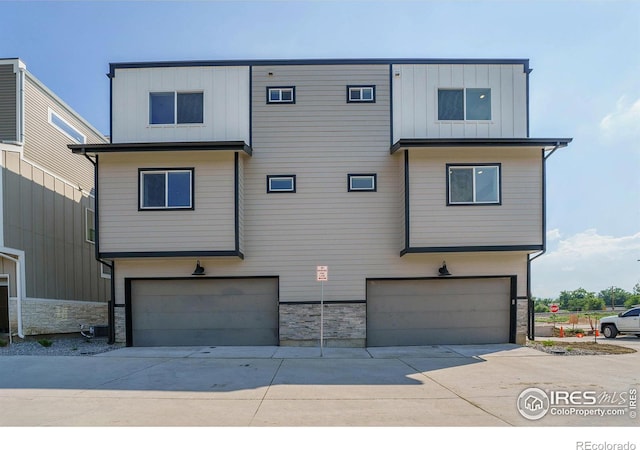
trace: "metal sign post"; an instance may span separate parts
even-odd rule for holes
[[[323,344],[324,338],[323,336],[324,332],[323,327],[324,317],[324,282],[328,280],[328,266],[317,266],[317,275],[316,279],[320,282],[321,286],[321,291],[320,314],[320,352],[321,358],[323,355]]]

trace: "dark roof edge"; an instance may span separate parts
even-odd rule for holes
[[[340,65],[393,64],[523,64],[525,73],[530,72],[529,59],[477,59],[417,58],[362,58],[360,59],[302,59],[244,60],[199,60],[177,61],[135,62],[128,62],[110,63],[109,77],[115,77],[115,69],[149,68],[222,66],[258,66],[281,65]]]
[[[130,152],[172,151],[243,151],[248,155],[252,155],[252,147],[248,145],[245,141],[203,141],[201,142],[155,142],[133,143],[97,144],[70,144],[67,146],[74,154],[90,154],[107,153]]]
[[[392,154],[399,150],[414,147],[513,147],[549,147],[560,148],[565,147],[574,139],[570,138],[408,138],[406,139],[401,139],[391,146],[390,151]]]

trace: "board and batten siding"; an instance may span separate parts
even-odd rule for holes
[[[80,119],[61,102],[55,98],[37,81],[28,74],[28,72],[25,81],[25,130],[24,157],[89,192],[94,188],[94,172],[93,165],[83,157],[73,154],[66,145],[78,143],[49,123],[49,108],[86,137],[86,143],[91,144],[108,142],[105,137],[97,133]]]
[[[112,80],[112,143],[162,142],[227,141],[242,140],[249,143],[249,125],[250,121],[249,98],[249,66],[233,67],[185,67],[117,69]],[[203,92],[204,111],[202,124],[166,125],[149,125],[149,92]]]
[[[542,245],[542,170],[541,153],[539,149],[506,148],[500,149],[477,149],[448,148],[444,149],[429,149],[409,151],[410,217],[410,247],[470,246],[517,245]],[[483,163],[501,163],[501,205],[463,205],[447,206],[447,164],[473,165]]]
[[[521,138],[527,136],[527,75],[522,64],[394,64],[392,68],[393,98],[393,142],[406,138]],[[483,121],[472,120],[444,121],[438,120],[438,88],[491,88],[491,120]]]
[[[230,152],[202,152],[158,152],[103,154],[99,155],[99,192],[100,252],[146,252],[235,250],[234,189],[234,154]],[[194,168],[194,210],[139,210],[139,168],[146,169]]]
[[[17,119],[16,115],[17,111],[17,84],[17,75],[14,71],[14,61],[9,64],[2,64],[0,61],[0,141],[17,141]]]
[[[109,281],[101,278],[99,265],[95,259],[93,244],[86,241],[85,224],[85,209],[94,209],[94,198],[86,195],[70,184],[20,158],[20,153],[1,151],[4,188],[4,242],[7,247],[22,249],[25,253],[26,269],[26,297],[37,298],[94,301],[105,301],[109,294]],[[15,277],[9,281],[14,296]]]

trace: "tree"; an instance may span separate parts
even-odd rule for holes
[[[604,303],[598,298],[594,292],[588,292],[583,288],[579,288],[573,291],[561,291],[559,298],[559,304],[560,308],[572,311],[581,311],[597,309],[602,309]]]
[[[602,298],[607,306],[612,307],[617,306],[619,307],[624,305],[627,300],[632,294],[628,292],[621,288],[615,287],[610,287],[599,292],[598,297]]]

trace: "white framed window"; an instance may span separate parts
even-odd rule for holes
[[[139,210],[194,209],[193,198],[193,168],[182,168],[178,169],[139,169]]]
[[[111,267],[108,266],[104,264],[100,263],[101,271],[101,276],[102,278],[111,279],[112,275],[112,272]]]
[[[267,87],[267,104],[282,103],[286,103],[295,104],[295,86],[287,86],[285,87]]]
[[[501,169],[501,165],[498,163],[494,164],[461,165],[451,164],[447,164],[447,188],[448,194],[447,201],[447,205],[495,205],[501,203],[501,189],[500,185]]]
[[[79,131],[59,115],[50,108],[48,110],[48,122],[57,129],[71,139],[76,142],[82,144],[86,143],[86,136]]]
[[[267,193],[296,193],[296,175],[267,175]]]
[[[365,86],[347,86],[347,103],[375,103],[375,85],[367,85]]]
[[[149,92],[149,124],[154,125],[193,124],[203,124],[204,109],[203,92],[182,92],[170,91],[168,92]]]
[[[90,243],[95,244],[95,214],[94,210],[85,207],[85,240]]]
[[[491,88],[472,88],[460,89],[443,88],[438,90],[438,120],[491,120]]]
[[[348,192],[357,191],[364,191],[375,192],[377,189],[377,174],[348,174]]]

